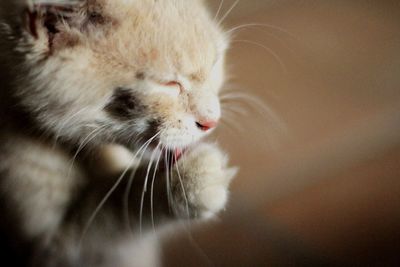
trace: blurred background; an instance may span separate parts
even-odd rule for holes
[[[228,63],[230,78],[224,100],[227,119],[217,135],[218,139],[229,152],[233,163],[242,169],[233,184],[230,206],[220,220],[211,225],[194,229],[190,237],[185,234],[166,244],[165,257],[169,266],[400,266],[400,1],[364,0],[240,0],[209,0],[210,8],[223,22],[225,29],[230,30],[233,36]],[[268,107],[260,107],[260,101],[266,103]]]

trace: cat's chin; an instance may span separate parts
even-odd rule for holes
[[[173,155],[173,162],[175,163],[181,159],[184,154],[187,150],[187,149],[176,148],[175,150],[171,151],[171,152]]]
[[[197,146],[201,145],[201,143],[202,142],[198,141],[184,147],[167,148],[167,152],[170,158],[172,158],[172,160],[173,164],[177,163],[182,157],[184,157],[187,152],[193,150],[194,148],[195,150]]]
[[[173,149],[167,149],[167,153],[166,153],[168,160],[169,158],[172,165],[173,165],[179,161],[187,150],[187,148],[175,148]]]
[[[156,158],[160,157],[169,162],[170,162],[170,165],[173,165],[180,160],[189,148],[190,148],[196,145],[194,144],[193,144],[186,146],[177,147],[165,145],[160,145],[160,143],[156,144],[154,141],[153,143],[149,144],[147,151],[148,151],[148,157],[152,157]]]

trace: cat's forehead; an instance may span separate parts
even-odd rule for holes
[[[202,79],[218,58],[225,48],[225,39],[217,24],[211,19],[201,0],[144,0],[140,1],[134,0],[117,0],[113,1],[105,1],[102,7],[103,11],[113,17],[116,21],[116,26],[108,38],[104,40],[104,49],[118,51],[113,59],[126,61],[127,65],[131,64],[138,65],[152,69],[156,68],[166,71],[173,70],[189,76],[194,79]]]

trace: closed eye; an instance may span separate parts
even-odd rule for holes
[[[171,81],[161,84],[167,87],[176,87],[180,89],[180,91],[184,91],[182,90],[184,89],[181,83],[177,81]]]

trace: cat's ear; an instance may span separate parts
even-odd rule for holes
[[[97,28],[101,28],[100,25],[104,24],[106,20],[101,13],[94,0],[31,0],[25,15],[26,19],[25,27],[28,34],[38,41],[42,41],[46,38],[51,49],[59,45],[70,45],[75,42],[78,42],[81,38]]]

